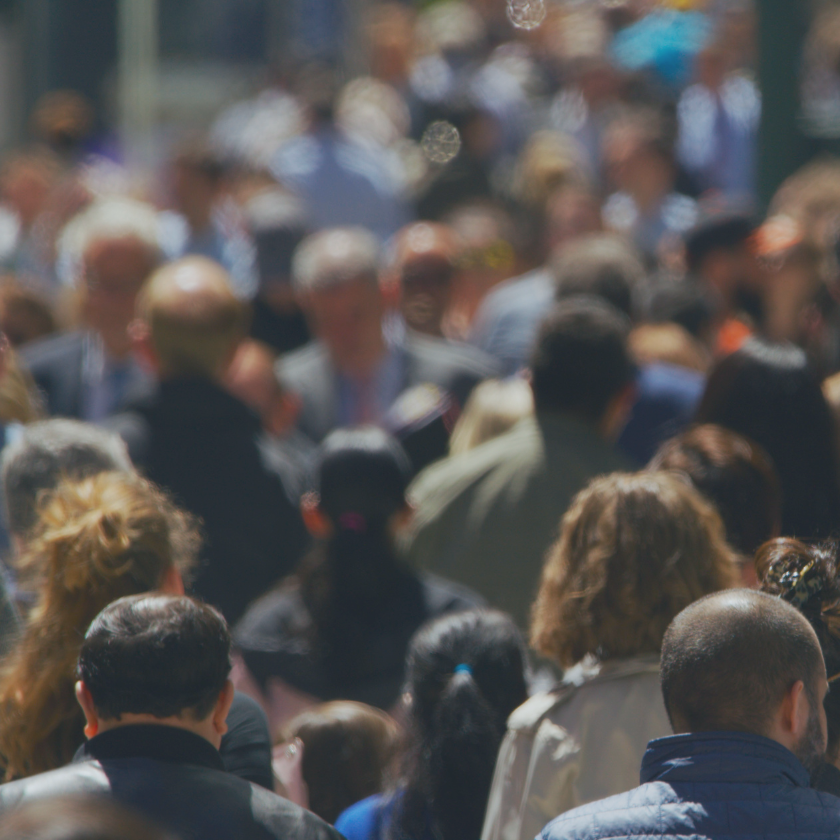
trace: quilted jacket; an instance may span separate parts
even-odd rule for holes
[[[685,837],[721,840],[751,836],[755,838],[837,838],[840,833],[840,798],[810,789],[808,772],[792,753],[773,740],[745,733],[716,732],[673,736],[651,741],[642,763],[640,787],[572,810],[551,821],[538,836],[543,840],[598,840],[647,837]]]

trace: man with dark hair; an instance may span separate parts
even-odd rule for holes
[[[642,785],[634,790],[574,809],[550,822],[540,835],[542,840],[659,837],[811,836],[832,837],[840,833],[840,799],[809,788],[809,771],[825,752],[827,727],[823,702],[828,686],[824,662],[817,637],[805,617],[780,598],[748,590],[731,590],[702,598],[678,614],[666,632],[662,645],[661,682],[666,710],[676,735],[651,741],[641,767]]]
[[[633,370],[626,346],[627,320],[611,306],[594,298],[577,297],[559,303],[542,324],[532,358],[531,381],[536,414],[519,422],[508,432],[476,448],[428,468],[417,478],[410,491],[417,509],[408,545],[409,557],[417,565],[472,587],[493,605],[510,612],[522,627],[526,624],[545,553],[555,535],[559,521],[573,496],[595,475],[628,469],[628,464],[610,444],[621,429],[632,397]]]
[[[339,838],[335,831],[317,817],[265,789],[225,772],[218,750],[233,697],[233,687],[229,678],[231,639],[224,619],[213,607],[183,596],[145,594],[121,598],[104,609],[90,625],[80,652],[76,696],[84,712],[88,739],[69,766],[0,787],[0,813],[30,802],[62,795],[107,794],[184,837],[199,837],[203,840],[239,838],[282,838],[292,840]]]

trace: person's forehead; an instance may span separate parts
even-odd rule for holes
[[[313,288],[308,293],[309,300],[317,305],[322,304],[328,305],[332,303],[339,304],[354,300],[363,300],[367,298],[374,298],[378,296],[379,291],[376,279],[364,274],[340,282]]]
[[[154,256],[148,245],[137,237],[132,235],[111,238],[102,238],[94,240],[86,249],[83,256],[83,264],[85,269],[101,275],[125,275],[146,274],[155,262]]]

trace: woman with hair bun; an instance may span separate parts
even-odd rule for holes
[[[399,783],[389,792],[368,798],[346,810],[336,822],[336,828],[349,840],[479,840],[497,752],[508,715],[526,699],[526,656],[524,642],[511,617],[495,610],[473,610],[441,618],[419,631],[413,639],[408,654],[405,698],[407,734]]]

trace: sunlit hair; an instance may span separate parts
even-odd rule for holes
[[[108,472],[74,483],[65,481],[45,502],[35,534],[19,564],[22,578],[29,581],[37,592],[37,600],[29,616],[20,641],[5,662],[0,675],[0,755],[7,779],[31,775],[67,764],[83,740],[83,716],[74,699],[75,668],[84,633],[95,616],[107,605],[121,596],[156,590],[172,568],[187,574],[195,559],[199,544],[196,528],[189,516],[176,508],[165,494],[149,482],[131,474]]]
[[[594,480],[576,496],[562,520],[560,536],[548,554],[533,612],[530,643],[541,653],[567,667],[590,655],[605,660],[658,652],[668,624],[677,613],[702,596],[736,584],[737,574],[735,556],[725,541],[722,521],[713,508],[685,481],[664,473],[615,474]]]

